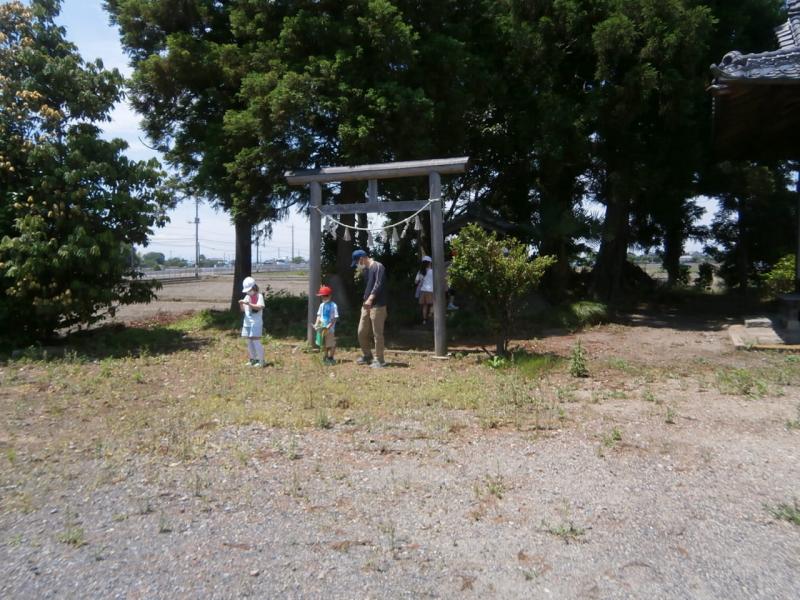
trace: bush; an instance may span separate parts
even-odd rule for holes
[[[795,278],[795,272],[796,260],[794,255],[788,255],[781,258],[770,271],[763,276],[763,281],[766,293],[771,297],[775,297],[781,294],[794,292]]]
[[[456,289],[468,289],[481,308],[489,327],[496,337],[496,350],[499,355],[506,355],[508,342],[522,304],[521,300],[537,287],[547,269],[557,261],[554,257],[544,256],[530,260],[526,246],[513,238],[499,239],[494,232],[488,233],[475,224],[470,224],[461,231],[452,244],[454,257],[449,270],[451,281]]]
[[[713,284],[713,280],[715,269],[714,265],[708,262],[703,262],[698,267],[698,275],[694,284],[696,288],[705,290],[711,288]]]

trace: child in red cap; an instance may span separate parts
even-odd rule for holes
[[[324,352],[323,363],[329,365],[337,364],[334,357],[336,347],[335,330],[335,325],[338,318],[338,308],[336,304],[332,299],[332,291],[330,287],[324,285],[320,287],[317,295],[322,299],[317,313],[317,317],[314,327],[317,331],[317,343]]]

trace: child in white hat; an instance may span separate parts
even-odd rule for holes
[[[246,296],[238,302],[244,315],[241,337],[247,338],[247,343],[249,358],[249,366],[265,367],[264,350],[261,340],[263,325],[263,310],[265,306],[264,299],[255,281],[251,276],[244,279],[242,292]]]

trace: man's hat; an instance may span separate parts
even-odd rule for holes
[[[361,258],[367,256],[367,252],[362,249],[357,249],[352,252],[352,259],[351,268],[354,268],[358,263]]]

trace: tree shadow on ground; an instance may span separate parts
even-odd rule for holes
[[[199,350],[208,343],[204,340],[195,338],[183,330],[167,326],[128,326],[121,324],[113,324],[71,334],[49,345],[34,346],[13,352],[12,360],[20,359],[43,360],[65,358],[71,356],[90,360],[99,359],[132,357],[169,354],[184,350]]]
[[[731,325],[739,324],[747,317],[754,315],[767,315],[775,311],[774,304],[762,301],[755,297],[732,293],[728,294],[712,294],[696,293],[688,290],[673,292],[618,310],[612,318],[612,322],[634,327],[639,326],[674,329],[682,331],[720,331]]]

